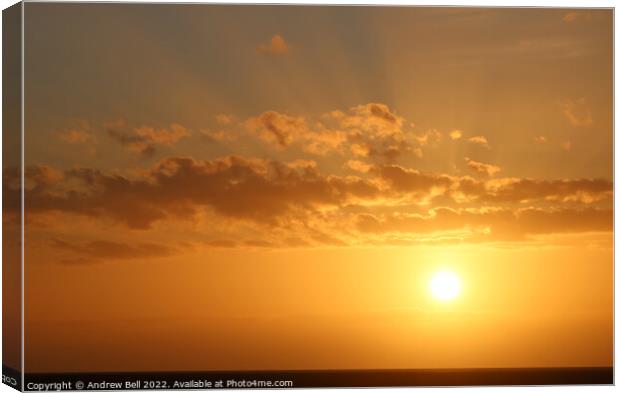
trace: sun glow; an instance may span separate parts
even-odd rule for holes
[[[447,301],[452,300],[460,294],[461,288],[461,282],[459,277],[451,271],[439,271],[431,279],[429,283],[429,288],[433,298],[442,301]]]

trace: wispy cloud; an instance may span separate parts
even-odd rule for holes
[[[233,123],[234,121],[234,116],[225,114],[217,114],[215,118],[218,124],[223,125],[229,125]]]
[[[277,34],[272,36],[269,42],[258,45],[257,50],[262,53],[267,53],[277,55],[285,54],[289,52],[289,46],[281,35]]]
[[[578,14],[579,13],[573,11],[565,13],[562,19],[565,22],[570,23],[576,20],[578,16]]]
[[[184,127],[178,124],[172,124],[166,128],[156,128],[148,126],[144,126],[132,129],[128,129],[123,122],[116,122],[107,126],[108,135],[114,140],[122,145],[127,147],[132,151],[145,156],[151,156],[155,154],[158,146],[169,146],[173,145],[180,140],[189,136],[189,131]]]
[[[593,120],[592,116],[591,111],[587,103],[585,98],[580,98],[578,99],[567,99],[563,102],[562,107],[562,112],[568,120],[572,126],[577,127],[588,127],[593,124]]]
[[[80,243],[71,243],[64,240],[54,238],[52,241],[52,246],[57,249],[68,251],[76,255],[76,258],[72,258],[64,260],[65,263],[90,263],[106,261],[164,257],[172,255],[179,251],[175,248],[163,245],[151,243],[143,243],[133,244],[102,240],[90,241],[84,244]]]
[[[70,129],[60,133],[60,138],[65,142],[73,144],[84,143],[89,142],[94,140],[94,135],[90,132],[82,130],[74,129]]]
[[[487,138],[484,136],[474,136],[469,138],[468,137],[468,141],[475,144],[482,146],[486,148],[490,148]]]
[[[493,176],[501,171],[501,167],[472,160],[466,157],[465,160],[469,168],[479,173],[483,173],[489,176]]]

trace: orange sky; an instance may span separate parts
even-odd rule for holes
[[[612,228],[612,14],[610,10],[159,5],[63,4],[27,3],[26,58],[26,371],[380,368],[602,366],[612,363]],[[462,281],[462,294],[451,302],[441,303],[429,296],[428,280],[442,268],[455,272]],[[15,173],[5,169],[5,192],[17,192]]]

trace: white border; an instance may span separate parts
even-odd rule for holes
[[[570,8],[578,7],[595,8],[616,8],[616,1],[592,0],[588,1],[580,0],[521,0],[452,0],[448,1],[428,0],[424,1],[398,0],[379,1],[359,0],[316,0],[310,1],[288,0],[277,4],[305,5],[313,4],[318,5],[362,5],[403,6],[458,6],[481,7],[547,7]],[[492,392],[496,391],[507,392],[537,391],[546,392],[595,392],[613,390],[614,386],[591,386],[569,385],[568,386],[498,387],[458,387],[458,392],[475,392],[479,391]],[[21,311],[22,319],[21,323],[22,337],[21,343],[22,351],[21,361],[23,370],[25,365],[24,352],[25,345],[24,340],[25,294],[24,269],[24,215],[22,210],[21,223],[21,252],[22,264],[21,268],[22,280],[21,294],[22,298]],[[219,4],[276,4],[273,0],[239,0],[217,1],[186,1],[152,0],[148,1],[132,0],[131,3],[180,3]],[[21,117],[21,158],[22,174],[24,167],[24,145],[25,141],[24,124],[24,39],[25,13],[22,5],[22,75],[21,86],[22,90]],[[615,28],[615,14],[614,17],[614,196],[617,190],[615,173],[618,173],[618,163],[615,159],[615,152],[619,149],[620,143],[615,137],[615,114],[619,109],[615,96],[616,92],[615,76],[618,65],[616,61],[616,44],[618,40],[618,32]],[[386,393],[394,389],[421,392],[438,392],[440,388],[375,388],[378,393]],[[90,1],[62,0],[68,3],[121,3],[121,1]],[[620,210],[620,202],[614,197],[614,229],[617,215]],[[17,2],[13,0],[0,0],[0,4],[3,10]],[[614,285],[619,274],[615,268],[615,254],[616,234],[614,230]],[[618,324],[614,323],[614,364],[617,342],[615,338],[618,332]],[[0,383],[0,393],[14,392],[14,390]],[[22,190],[21,201],[23,210],[24,204],[24,179],[22,175]],[[338,389],[343,392],[354,392],[360,389]],[[255,392],[258,390],[236,390],[241,393]],[[614,287],[614,317],[617,294]],[[303,389],[307,391],[319,392],[321,389]],[[618,372],[614,369],[614,377],[617,382]],[[40,2],[40,0],[25,0],[25,2]],[[0,152],[3,145],[0,137]],[[1,28],[0,30],[0,48],[1,46]],[[3,240],[0,236],[0,247]],[[2,345],[0,337],[0,353]],[[2,284],[0,279],[0,290]]]

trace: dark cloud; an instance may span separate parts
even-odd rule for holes
[[[93,218],[101,222],[116,222],[133,229],[147,230],[159,221],[172,218],[190,222],[196,220],[201,212],[206,211],[218,222],[248,225],[249,231],[213,233],[203,246],[211,247],[279,247],[306,244],[315,245],[342,246],[367,240],[352,237],[350,230],[366,233],[426,233],[470,230],[480,234],[481,238],[517,238],[533,234],[611,230],[609,203],[612,197],[613,183],[600,179],[546,180],[503,178],[486,180],[423,172],[395,165],[374,165],[362,177],[327,175],[320,172],[314,161],[280,162],[229,156],[213,160],[198,160],[182,157],[167,158],[147,170],[132,176],[105,172],[90,168],[75,168],[62,171],[46,166],[26,167],[26,219],[49,213],[69,213]],[[7,167],[4,173],[5,212],[19,213],[19,173]],[[119,258],[146,252],[146,248],[133,244],[132,248],[109,245]],[[93,243],[74,250],[84,257],[101,244]],[[265,225],[280,232],[260,234]]]
[[[306,131],[306,125],[305,120],[301,117],[296,117],[290,116],[273,111],[267,111],[258,116],[249,119],[245,122],[251,130],[257,132],[261,139],[275,144],[281,147],[286,147],[292,143],[295,136]]]
[[[376,170],[381,178],[389,183],[393,190],[404,193],[411,192],[416,193],[423,192],[427,193],[433,188],[440,188],[447,189],[452,183],[452,178],[446,175],[424,174],[416,170],[405,168],[395,165],[385,165],[377,168]]]
[[[165,159],[155,166],[145,176],[134,178],[106,173],[90,168],[78,168],[65,171],[62,175],[66,180],[61,188],[40,179],[41,169],[29,180],[35,184],[27,191],[28,214],[57,211],[111,219],[136,229],[147,229],[156,221],[173,216],[184,218],[192,218],[200,207],[208,207],[223,216],[271,224],[288,215],[307,214],[320,206],[337,206],[353,201],[358,198],[375,198],[379,192],[377,186],[366,180],[355,177],[324,176],[312,167],[292,168],[283,163],[228,157],[211,161],[196,160],[178,157]],[[69,184],[73,184],[72,188],[66,189]]]
[[[151,156],[155,154],[158,146],[169,146],[173,145],[180,140],[189,136],[188,130],[184,127],[178,124],[171,124],[170,127],[157,129],[153,127],[145,126],[133,129],[128,129],[123,122],[119,122],[112,124],[108,124],[106,128],[109,136],[117,142],[128,148],[132,151],[145,156]]]
[[[370,115],[378,118],[383,120],[389,124],[397,124],[401,121],[387,106],[383,104],[372,103],[365,106],[357,107],[358,111],[363,113],[367,111]]]

